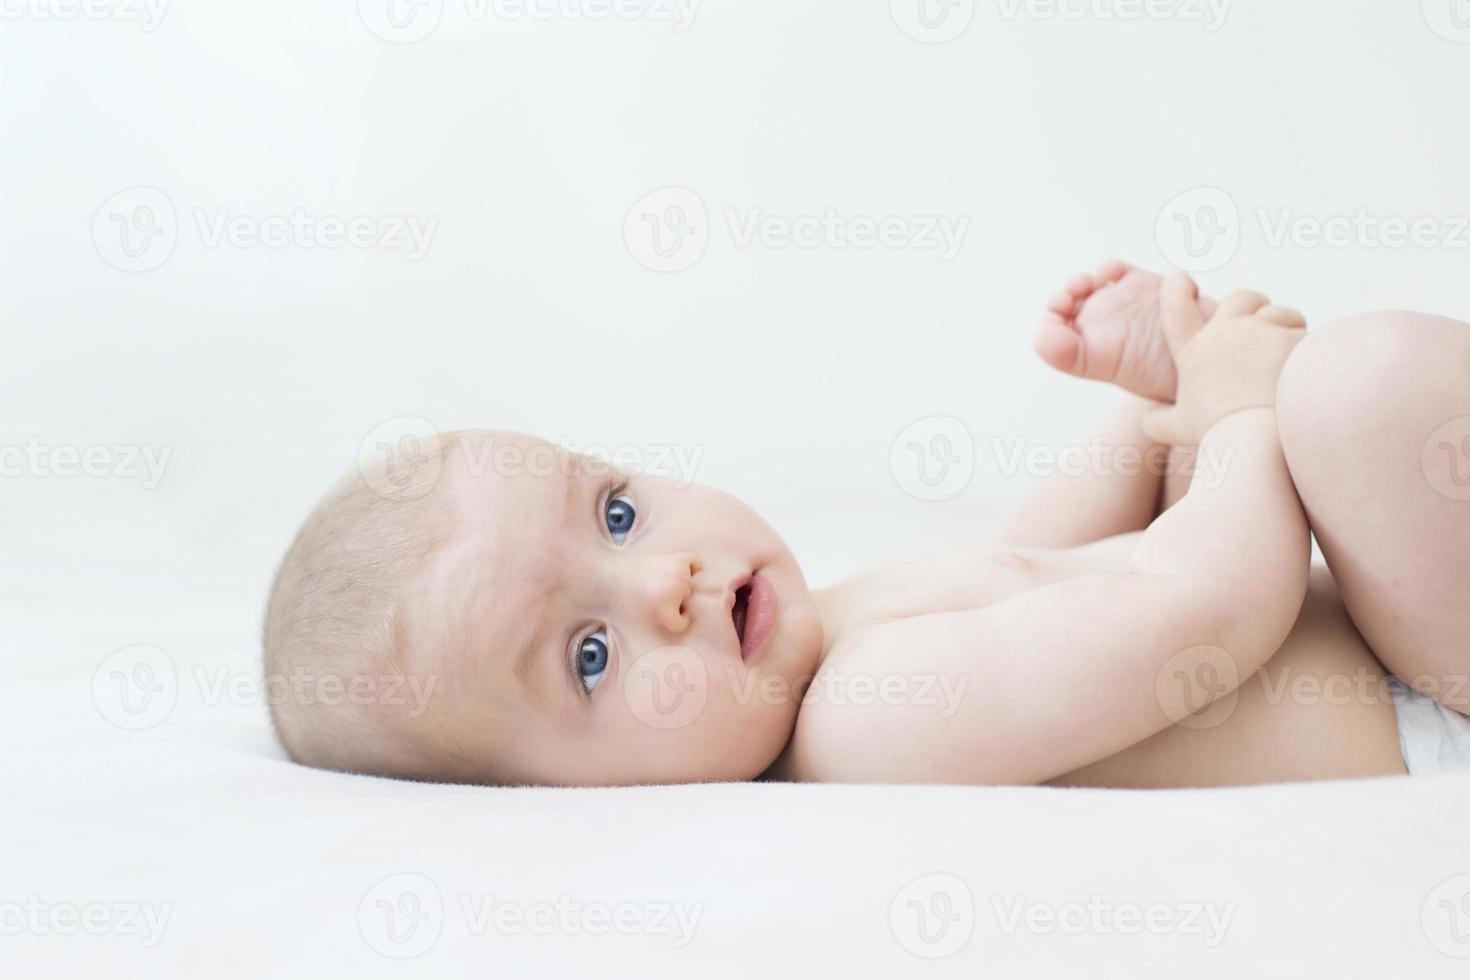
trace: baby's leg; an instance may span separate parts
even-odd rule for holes
[[[1314,531],[1353,620],[1380,660],[1402,679],[1458,711],[1470,713],[1470,439],[1470,324],[1418,313],[1386,312],[1354,317],[1315,331],[1298,346],[1282,373],[1277,408],[1279,430],[1288,465]]]

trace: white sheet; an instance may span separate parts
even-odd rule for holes
[[[275,746],[250,679],[256,676],[254,586],[199,579],[188,569],[138,559],[93,560],[5,577],[4,627],[21,650],[35,650],[0,694],[5,744],[0,773],[10,797],[0,814],[0,957],[8,977],[626,976],[933,976],[1246,977],[1464,977],[1470,949],[1470,859],[1470,778],[1401,779],[1204,792],[1144,793],[1004,789],[740,785],[595,791],[521,790],[422,785],[312,771],[287,762]],[[177,704],[154,728],[128,732],[105,719],[92,695],[93,674],[112,648],[141,640],[167,651],[177,677]],[[563,898],[581,909],[627,907],[651,926],[662,909],[700,915],[688,943],[674,932],[511,934],[511,920],[475,931],[486,898],[526,910]],[[379,954],[362,930],[388,949],[375,884],[398,874],[426,876],[444,907],[417,937],[438,936],[417,958],[401,961]],[[899,939],[930,953],[914,931],[907,884],[931,874],[956,877],[974,901],[974,917],[950,927],[969,941],[947,959],[916,958]],[[169,915],[154,946],[135,934],[58,936],[13,928],[30,899],[51,908],[100,903],[117,922],[130,902]],[[1126,934],[1150,909],[1175,931]],[[1221,942],[1209,933],[1195,905],[1227,922]],[[1071,931],[1093,901],[1103,928]],[[222,680],[240,686],[235,697],[209,698]],[[1017,911],[1037,919],[1006,931]]]

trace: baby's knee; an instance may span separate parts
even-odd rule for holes
[[[1278,383],[1276,411],[1281,438],[1288,451],[1307,443],[1340,447],[1369,437],[1376,428],[1392,424],[1385,409],[1384,394],[1412,383],[1415,365],[1423,363],[1424,349],[1417,336],[1419,321],[1438,319],[1404,311],[1384,311],[1350,317],[1311,331],[1287,360]]]

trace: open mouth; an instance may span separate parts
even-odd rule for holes
[[[731,609],[731,616],[742,659],[748,661],[758,653],[773,630],[777,613],[778,603],[775,588],[767,577],[755,571],[744,583],[735,589]]]
[[[736,589],[734,603],[731,614],[737,637],[743,650],[744,646],[746,619],[748,610],[751,587],[749,581],[746,584]]]

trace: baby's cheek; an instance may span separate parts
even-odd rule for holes
[[[703,658],[693,650],[685,646],[671,645],[652,649],[626,664],[620,675],[621,694],[632,717],[651,732],[664,732],[688,729],[704,715],[709,704],[712,678]]]
[[[793,730],[804,692],[804,687],[779,673],[731,667],[720,672],[717,683],[713,686],[705,720],[708,727],[705,738],[720,745],[722,757],[735,767],[750,772],[726,774],[731,778],[751,778],[768,768],[788,742]]]
[[[660,771],[646,774],[652,779],[747,779],[756,777],[772,763],[790,736],[802,692],[778,674],[745,670],[734,664],[715,666],[691,648],[675,645],[655,648],[625,664],[620,671],[618,696],[626,709],[623,753],[635,758],[634,764],[657,767]]]

